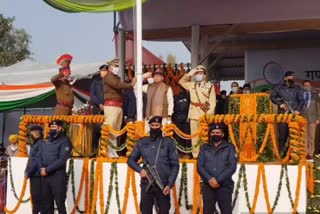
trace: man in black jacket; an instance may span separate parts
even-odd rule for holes
[[[234,183],[231,176],[235,173],[237,166],[237,155],[234,146],[230,143],[223,139],[224,133],[224,125],[220,123],[216,123],[211,125],[208,132],[209,136],[209,142],[203,145],[200,151],[198,158],[198,171],[203,181],[203,186],[202,193],[204,209],[204,214],[210,214],[215,213],[215,205],[217,201],[221,213],[226,214],[232,214],[232,194],[234,186]]]
[[[104,102],[104,97],[103,82],[101,74],[101,71],[106,71],[108,70],[108,66],[104,64],[99,67],[99,75],[95,76],[90,86],[90,102],[92,105],[92,114],[94,115],[98,115],[102,114],[103,116]],[[93,151],[94,151],[98,148],[101,135],[101,124],[94,124],[93,126],[92,141]]]
[[[304,98],[302,89],[297,85],[294,84],[294,72],[290,71],[286,71],[284,77],[284,82],[273,89],[270,95],[271,101],[278,106],[278,114],[282,114],[287,113],[296,114],[300,115],[303,109],[304,103]],[[284,156],[286,152],[286,144],[289,132],[288,123],[279,123],[278,126],[279,133],[278,136],[278,146],[280,153]]]
[[[30,128],[30,131],[32,142],[30,149],[28,162],[25,171],[25,176],[26,178],[30,178],[30,189],[32,200],[32,214],[38,214],[41,210],[42,198],[41,185],[40,166],[41,164],[39,158],[37,158],[40,151],[40,147],[43,142],[43,130],[41,126],[35,125]]]
[[[171,138],[162,136],[161,126],[162,122],[162,117],[158,116],[154,116],[149,120],[150,132],[150,137],[146,137],[139,140],[135,146],[128,159],[128,166],[140,174],[141,180],[141,194],[140,209],[142,214],[152,214],[153,206],[155,200],[161,214],[168,214],[170,209],[170,190],[173,186],[177,177],[179,170],[179,162],[178,155],[174,141]],[[149,183],[152,179],[152,177],[144,167],[139,166],[137,162],[142,156],[144,162],[150,165],[159,176],[158,180],[163,186],[163,191],[156,182],[151,186],[148,187]]]
[[[43,178],[42,185],[43,199],[43,203],[44,213],[49,214],[53,214],[54,210],[52,205],[55,200],[59,214],[66,214],[65,200],[66,200],[67,183],[66,164],[68,159],[71,155],[72,145],[68,137],[64,134],[63,127],[63,121],[57,120],[50,123],[50,129],[48,138],[45,142],[41,144],[40,150],[41,164],[41,171],[40,173]]]

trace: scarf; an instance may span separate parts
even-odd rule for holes
[[[147,93],[147,98],[146,117],[147,119],[152,116],[158,116],[167,117],[168,115],[168,108],[167,93],[168,87],[165,83],[161,82],[162,83],[155,83],[148,86]]]

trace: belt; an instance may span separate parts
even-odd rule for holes
[[[70,103],[62,100],[58,100],[57,102],[57,106],[63,107],[66,108],[72,108],[73,106],[74,105]]]
[[[122,102],[121,100],[115,99],[106,99],[104,103],[105,106],[107,106],[120,107],[121,108],[123,103]]]
[[[207,105],[203,103],[201,103],[189,102],[194,106],[197,107],[203,107]]]

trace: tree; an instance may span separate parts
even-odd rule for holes
[[[29,47],[31,40],[31,36],[27,34],[27,32],[23,29],[18,29],[13,26],[14,18],[6,18],[0,13],[0,67],[7,66],[11,65],[30,57],[31,51],[30,53]]]
[[[167,57],[167,59],[166,60],[168,64],[176,64],[176,56],[172,54],[168,54]]]

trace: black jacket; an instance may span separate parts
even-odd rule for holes
[[[301,111],[303,110],[304,102],[304,98],[302,89],[299,86],[295,85],[291,87],[290,87],[285,83],[283,83],[279,85],[275,87],[274,87],[270,95],[270,98],[273,103],[279,106],[284,103],[282,100],[283,99],[296,111],[302,112]],[[282,109],[278,108],[278,112],[281,113],[286,112]]]
[[[189,109],[190,103],[190,96],[188,92],[186,91],[184,91],[179,94],[174,96],[174,112],[172,118],[174,123],[183,123],[187,122]]]
[[[56,138],[52,139],[49,138],[42,143],[40,148],[41,167],[45,167],[48,174],[51,174],[59,170],[66,170],[66,163],[68,159],[71,155],[72,145],[68,137],[66,136],[62,133],[60,133]]]
[[[131,119],[136,119],[137,114],[136,97],[133,89],[129,89],[125,91],[123,97],[123,116],[128,118]],[[143,117],[145,117],[146,109],[146,103],[147,97],[145,93],[142,94],[143,98]]]
[[[25,171],[25,176],[27,177],[40,176],[41,161],[39,157],[41,151],[40,150],[41,145],[44,141],[42,137],[38,139],[30,146],[30,148],[29,155],[27,165]]]
[[[160,150],[159,157],[157,163],[156,168],[161,178],[161,180],[164,186],[168,186],[173,187],[179,171],[179,166],[180,168],[177,150],[174,141],[168,137],[164,137]],[[162,138],[157,138],[154,142],[150,137],[146,137],[139,140],[135,146],[128,159],[128,165],[134,170],[139,173],[143,168],[136,163],[141,157],[145,159],[149,164],[154,165],[156,157],[157,150],[159,145]],[[148,182],[143,179],[141,179],[141,182]]]
[[[233,144],[229,143],[225,140],[224,140],[216,149],[212,143],[207,143],[202,146],[200,152],[198,156],[198,163],[197,161],[198,168],[198,172],[203,180],[206,184],[213,176],[215,178],[220,186],[229,188],[233,189],[234,183],[231,176],[235,173],[237,166],[237,155],[234,148]]]
[[[90,100],[94,106],[99,107],[100,104],[104,105],[104,98],[103,83],[102,79],[99,75],[99,77],[96,77],[92,82],[90,86]]]

